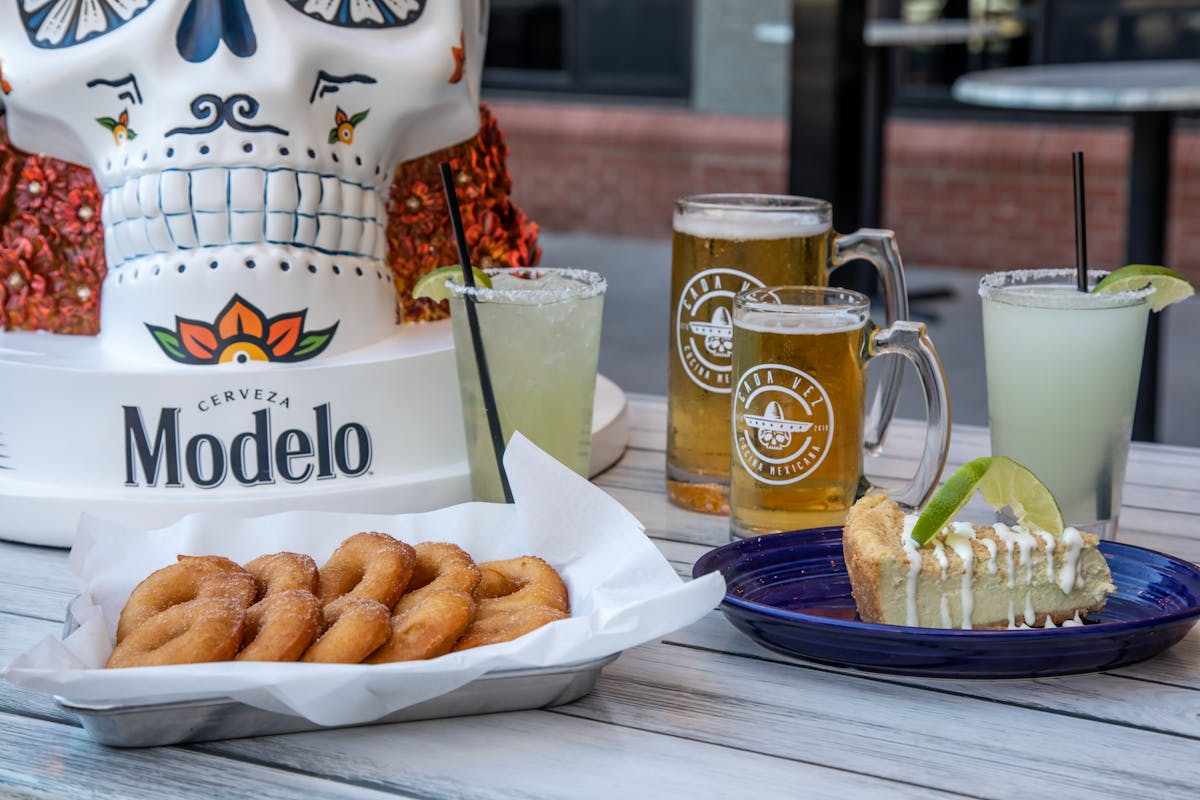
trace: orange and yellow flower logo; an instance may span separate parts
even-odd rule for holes
[[[335,115],[335,127],[330,130],[327,143],[332,144],[342,143],[349,145],[353,144],[355,130],[360,123],[368,117],[369,109],[350,116],[338,106]]]
[[[311,359],[325,350],[335,333],[339,323],[319,331],[304,331],[304,320],[308,310],[283,314],[269,319],[254,305],[235,294],[213,323],[176,317],[175,330],[145,324],[165,354],[177,362],[194,365],[205,365],[223,363],[247,363],[252,361],[295,362]]]
[[[126,141],[131,141],[137,137],[136,132],[129,127],[129,115],[126,109],[115,119],[109,117],[97,118],[96,121],[103,127],[111,132],[113,136],[115,144],[119,146],[123,145]]]

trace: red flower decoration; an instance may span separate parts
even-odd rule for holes
[[[388,253],[399,295],[401,315],[403,320],[432,319],[448,317],[447,304],[411,298],[411,287],[419,277],[437,267],[459,262],[446,204],[442,197],[439,164],[448,161],[453,172],[472,261],[478,266],[533,266],[540,260],[541,252],[537,244],[538,228],[510,199],[512,184],[506,165],[507,148],[495,119],[485,105],[481,107],[481,128],[475,139],[404,164],[398,169],[389,202]]]

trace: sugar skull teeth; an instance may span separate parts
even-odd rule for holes
[[[322,253],[380,261],[384,259],[386,208],[380,189],[313,172],[279,169],[213,167],[146,174],[110,188],[106,193],[101,215],[106,231],[106,255],[109,268],[117,268],[139,258],[195,249],[261,243],[314,249]]]

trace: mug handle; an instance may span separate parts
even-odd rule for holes
[[[902,263],[894,232],[889,230],[863,228],[851,234],[835,236],[833,243],[831,261],[834,268],[853,260],[861,259],[870,262],[878,272],[883,286],[886,325],[891,326],[899,320],[906,320],[909,315],[908,299]],[[879,385],[875,388],[864,426],[864,441],[867,452],[872,455],[879,454],[897,403],[903,375],[903,363],[895,359],[888,359],[880,366],[883,371]]]
[[[929,338],[924,324],[902,320],[887,328],[874,330],[868,339],[868,359],[884,354],[899,354],[911,361],[918,371],[926,399],[927,421],[924,448],[914,477],[908,484],[897,489],[881,489],[905,509],[913,510],[923,507],[933,493],[946,462],[951,432],[951,422],[948,392],[940,359]],[[892,363],[901,363],[896,359],[887,359]]]

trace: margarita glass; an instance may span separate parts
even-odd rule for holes
[[[982,298],[985,356],[992,454],[1008,456],[1033,472],[1055,496],[1067,525],[1094,532],[1106,539],[1115,539],[1149,311],[1150,288],[1129,292],[1103,293],[1079,292],[1073,269],[1042,269],[993,273],[982,277],[979,291]],[[1093,271],[1089,273],[1089,289],[1108,273]]]
[[[516,268],[487,270],[492,287],[468,287],[448,281],[452,324],[474,500],[504,501],[464,303],[469,296],[474,304],[505,443],[516,430],[565,465],[586,478],[589,464],[592,412],[597,370],[605,279],[597,273],[571,269]]]

